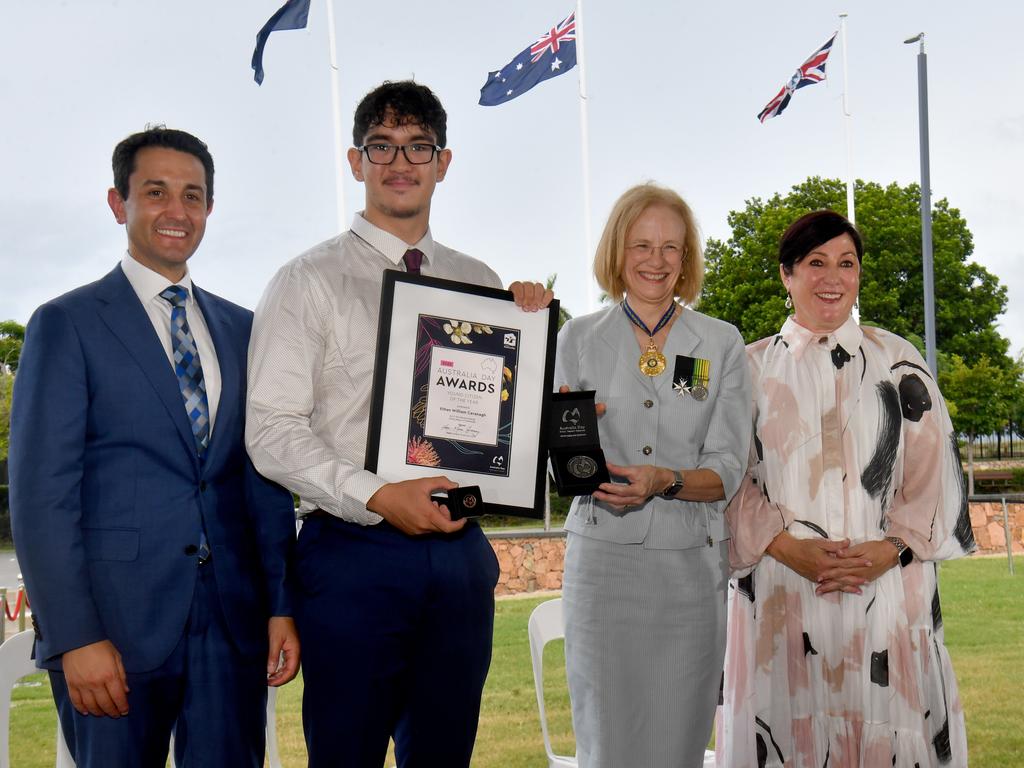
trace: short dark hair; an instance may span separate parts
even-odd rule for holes
[[[386,121],[393,121],[400,126],[412,124],[421,126],[431,131],[442,148],[446,146],[446,128],[447,114],[439,99],[428,87],[410,80],[396,82],[386,81],[363,97],[355,111],[353,130],[353,145],[359,147],[372,126],[385,124]]]
[[[782,236],[779,246],[779,261],[785,273],[790,275],[795,264],[803,260],[812,250],[834,238],[846,234],[850,236],[854,244],[858,261],[862,262],[863,252],[863,245],[860,233],[848,219],[835,211],[824,209],[805,214],[792,223]]]
[[[123,200],[129,196],[129,178],[135,169],[135,159],[138,152],[147,147],[159,147],[171,149],[193,155],[202,163],[205,171],[207,206],[213,203],[214,162],[206,144],[195,136],[183,131],[160,126],[147,127],[144,131],[132,134],[116,145],[112,157],[112,165],[115,188]]]

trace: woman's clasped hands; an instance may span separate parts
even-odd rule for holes
[[[784,531],[772,541],[767,550],[768,554],[800,575],[817,584],[815,591],[818,596],[836,592],[861,594],[863,586],[873,581],[898,563],[898,553],[893,545],[885,540],[867,541],[852,545],[849,540],[809,539],[799,539]]]

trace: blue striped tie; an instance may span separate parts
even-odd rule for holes
[[[172,339],[172,351],[175,370],[191,426],[198,455],[203,456],[208,445],[210,436],[209,409],[204,378],[198,350],[187,320],[185,306],[189,291],[180,285],[171,285],[159,294],[164,299],[172,305],[170,328]]]

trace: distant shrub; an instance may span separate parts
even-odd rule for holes
[[[0,485],[0,546],[10,547],[13,542],[10,524],[9,499],[9,490],[7,485]]]

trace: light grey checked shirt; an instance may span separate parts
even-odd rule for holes
[[[249,350],[246,446],[258,471],[301,497],[300,514],[317,508],[359,524],[377,524],[382,518],[366,509],[366,503],[386,481],[363,468],[375,357],[382,276],[385,269],[405,271],[402,257],[411,246],[424,252],[421,273],[501,289],[499,276],[483,263],[433,241],[429,231],[413,246],[373,225],[357,214],[349,231],[316,246],[284,265],[270,282],[256,310]]]

